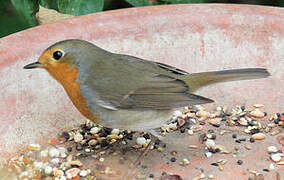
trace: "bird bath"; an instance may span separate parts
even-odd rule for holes
[[[1,88],[0,105],[0,160],[3,162],[18,153],[24,152],[28,144],[33,143],[46,144],[48,139],[67,129],[75,127],[84,122],[83,117],[73,106],[61,86],[42,69],[29,71],[23,69],[24,65],[36,61],[43,50],[57,41],[73,38],[86,40],[112,52],[126,54],[169,64],[190,72],[197,72],[238,68],[257,67],[267,68],[271,74],[270,78],[265,79],[217,84],[201,90],[197,93],[215,100],[215,105],[228,105],[232,107],[236,105],[243,105],[250,106],[255,103],[263,103],[269,115],[278,112],[284,112],[284,70],[284,10],[280,8],[259,6],[210,4],[196,5],[186,5],[159,6],[125,9],[81,16],[32,28],[0,39],[0,84]],[[173,141],[179,142],[185,146],[196,143],[200,145],[200,149],[189,150],[185,148],[178,149],[178,162],[185,157],[191,159],[190,166],[179,166],[179,162],[166,164],[169,160],[169,152],[175,148],[170,143],[163,153],[157,152],[150,153],[143,162],[149,167],[138,171],[154,173],[156,178],[164,171],[178,174],[185,179],[189,179],[201,173],[199,167],[212,174],[218,179],[231,179],[237,177],[241,179],[247,179],[248,175],[247,169],[249,168],[261,171],[268,166],[271,162],[263,160],[267,155],[266,147],[272,144],[278,144],[275,136],[270,136],[263,142],[253,144],[253,149],[242,158],[246,160],[241,167],[236,164],[237,159],[229,155],[217,155],[207,159],[203,154],[204,148],[198,141],[196,137],[185,134],[171,133],[166,136]],[[225,157],[230,161],[223,172],[217,170],[211,163]],[[138,152],[131,152],[127,161],[116,169],[123,169],[138,156]],[[105,157],[105,163],[111,167],[119,162],[119,157]],[[236,144],[229,135],[220,139],[228,146],[234,147]],[[275,178],[275,172],[264,173],[265,178],[270,179]],[[96,160],[86,159],[86,163],[92,165],[100,163]],[[284,177],[283,165],[278,167],[277,171]],[[214,105],[207,105],[208,109]]]

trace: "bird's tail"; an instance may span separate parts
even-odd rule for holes
[[[232,81],[243,80],[254,79],[265,78],[269,76],[270,76],[270,74],[266,69],[260,68],[248,68],[244,69],[238,69],[219,71],[205,72],[189,74],[190,75],[185,75],[181,78],[188,84],[190,91],[194,91],[202,87],[212,84],[222,82]]]

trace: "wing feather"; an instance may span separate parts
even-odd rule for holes
[[[169,109],[191,105],[214,102],[210,99],[190,93],[187,85],[179,77],[186,73],[186,72],[164,64],[143,60],[135,57],[122,55],[118,55],[112,59],[97,61],[90,67],[94,74],[84,78],[81,88],[83,96],[88,99],[88,104],[93,111],[99,106],[110,110],[125,109]]]

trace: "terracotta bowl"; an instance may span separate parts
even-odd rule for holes
[[[47,138],[55,136],[61,131],[82,123],[84,119],[73,106],[61,86],[43,70],[28,71],[23,69],[24,65],[36,61],[43,50],[57,41],[73,38],[87,40],[101,47],[113,52],[127,54],[172,65],[190,72],[252,67],[260,67],[267,68],[272,76],[266,79],[227,83],[210,86],[198,92],[201,95],[209,97],[215,100],[216,104],[233,106],[237,104],[250,105],[257,103],[265,104],[265,109],[270,113],[284,111],[284,10],[280,8],[259,6],[210,4],[196,5],[186,5],[158,6],[125,9],[105,12],[76,17],[61,21],[32,28],[0,39],[0,72],[1,76],[0,83],[0,160],[2,161],[24,150],[29,143],[46,143]],[[159,164],[160,159],[149,156],[155,166],[152,171],[160,171],[165,170],[180,173],[184,178],[201,172],[193,168],[187,171],[178,165],[174,166]],[[240,173],[246,166],[223,173],[220,177],[232,177],[232,172],[236,171]],[[196,164],[202,165],[204,158],[196,159]],[[252,154],[248,158],[254,160],[256,155]],[[184,137],[179,140],[184,142]]]

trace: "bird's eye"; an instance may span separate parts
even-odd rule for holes
[[[55,51],[53,54],[53,58],[56,60],[60,60],[60,59],[63,55],[64,54],[60,51]]]

